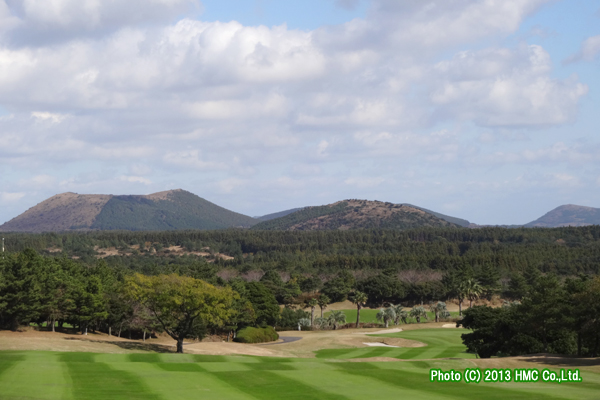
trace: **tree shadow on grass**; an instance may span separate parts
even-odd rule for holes
[[[545,354],[543,355],[536,355],[527,357],[523,359],[523,361],[533,363],[564,367],[587,367],[600,366],[600,358],[588,358],[572,356],[566,356]]]
[[[69,337],[64,340],[72,340],[97,343],[102,343],[111,344],[127,350],[133,350],[146,351],[160,353],[175,353],[177,348],[165,345],[140,342],[109,341],[102,340],[102,341],[90,339],[79,337]]]

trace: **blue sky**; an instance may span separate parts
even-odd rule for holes
[[[55,194],[68,191],[80,193],[146,194],[180,187],[234,211],[256,216],[302,206],[326,204],[349,198],[410,203],[482,224],[524,224],[565,203],[600,207],[600,114],[600,1],[500,0],[328,0],[299,2],[283,0],[113,0],[0,0],[0,224]]]

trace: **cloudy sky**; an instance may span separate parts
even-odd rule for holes
[[[517,224],[530,222],[556,206],[569,203],[600,208],[600,0],[178,0],[0,0],[0,224],[55,194],[70,191],[83,194],[146,194],[179,187],[235,211],[254,216],[302,206],[325,204],[349,198],[411,203],[482,224]]]

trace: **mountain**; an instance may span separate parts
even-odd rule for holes
[[[288,210],[287,210],[258,217],[253,217],[261,221],[266,221],[286,216],[297,211],[301,210],[303,208],[296,208]]]
[[[467,220],[455,217],[449,216],[436,212],[417,206],[416,206],[406,203],[401,204],[403,205],[419,209],[451,223],[464,227],[468,227],[472,224]]]
[[[0,226],[0,231],[29,232],[45,232],[103,230],[168,230],[191,229],[219,229],[235,227],[249,227],[259,222],[250,217],[230,211],[186,191],[179,189],[146,195],[82,195],[68,192],[56,195],[31,208],[22,214]]]
[[[279,218],[264,221],[251,228],[258,230],[338,230],[361,229],[405,229],[423,227],[455,227],[458,226],[417,208],[405,205],[363,200],[345,200],[328,205],[304,208]]]
[[[525,225],[525,227],[551,227],[574,226],[600,225],[600,209],[590,207],[574,205],[569,204],[557,207],[540,218]]]

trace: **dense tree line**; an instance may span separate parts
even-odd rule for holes
[[[44,325],[51,329],[69,327],[85,333],[89,330],[110,333],[120,336],[122,332],[146,335],[151,332],[166,332],[178,341],[179,348],[184,338],[200,338],[209,332],[224,333],[235,331],[246,326],[259,325],[280,325],[281,313],[275,295],[260,282],[247,282],[240,280],[214,285],[200,279],[175,273],[147,276],[107,266],[102,260],[91,266],[63,257],[44,257],[29,248],[20,253],[13,253],[0,260],[0,329],[15,329],[33,324]],[[186,325],[179,325],[179,313],[193,316],[195,312],[182,308],[196,305],[200,316]],[[161,293],[161,289],[164,294],[159,302],[149,294]],[[188,270],[189,275],[196,275],[193,270]],[[210,309],[200,309],[210,303]]]
[[[189,251],[198,251],[208,248],[215,253],[224,253],[235,258],[229,261],[218,259],[215,263],[217,269],[232,268],[242,272],[274,269],[281,272],[308,274],[336,274],[343,270],[353,271],[384,270],[391,268],[397,270],[434,270],[443,272],[465,266],[476,269],[489,264],[505,278],[515,271],[522,271],[532,266],[545,273],[553,272],[559,275],[596,274],[600,272],[600,226],[571,228],[539,229],[524,228],[520,229],[489,228],[473,229],[458,228],[433,229],[420,229],[403,231],[370,230],[348,231],[286,232],[236,230],[141,232],[106,231],[100,232],[56,234],[5,234],[8,251],[21,251],[29,247],[41,252],[50,248],[60,249],[69,255],[79,257],[88,264],[95,262],[95,247],[129,250],[135,245],[142,246],[129,257],[110,257],[105,260],[110,266],[122,266],[139,272],[150,273],[153,268],[159,269],[169,264],[189,264],[197,261],[199,257],[181,258],[163,251],[169,246],[178,245]]]
[[[166,330],[147,315],[148,305],[141,307],[124,290],[129,279],[137,273],[147,277],[176,275],[196,279],[218,288],[230,288],[235,294],[229,307],[236,312],[219,319],[219,324],[208,323],[195,325],[190,334],[199,337],[209,332],[233,333],[246,326],[276,326],[295,329],[302,319],[314,326],[316,306],[323,311],[329,303],[351,299],[359,306],[388,307],[392,305],[425,306],[453,299],[470,306],[475,299],[497,296],[522,303],[515,310],[525,305],[542,278],[555,276],[563,303],[573,304],[584,297],[585,290],[575,293],[575,283],[597,274],[600,267],[600,226],[573,228],[541,229],[424,229],[405,231],[368,230],[343,232],[275,232],[242,230],[171,232],[101,232],[57,234],[5,234],[8,253],[0,262],[0,327],[11,329],[24,324],[48,322],[48,326],[72,326],[83,331],[87,329],[138,334]],[[578,328],[581,354],[591,354],[597,350],[590,342],[596,340],[586,328]],[[118,248],[127,254],[98,259],[98,248]],[[209,256],[172,254],[168,246],[180,246],[188,252],[209,252]],[[542,348],[560,350],[554,337],[541,338]],[[501,319],[517,315],[512,309],[486,312]],[[218,257],[219,252],[234,257],[229,260]],[[310,314],[301,310],[308,307]]]
[[[507,302],[503,308],[493,308],[485,306],[476,306],[465,311],[465,316],[460,324],[474,332],[462,335],[463,341],[469,349],[483,358],[495,356],[511,356],[540,353],[549,353],[597,357],[600,353],[600,278],[583,276],[566,279],[563,283],[556,275],[534,276],[526,283],[521,294],[515,296],[516,302]]]

